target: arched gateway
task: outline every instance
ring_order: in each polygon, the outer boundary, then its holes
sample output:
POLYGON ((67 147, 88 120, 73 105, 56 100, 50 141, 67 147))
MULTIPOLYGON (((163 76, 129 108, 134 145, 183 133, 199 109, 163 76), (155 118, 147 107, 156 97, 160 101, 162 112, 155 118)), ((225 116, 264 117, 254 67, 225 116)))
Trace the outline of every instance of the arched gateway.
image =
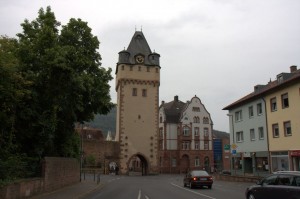
POLYGON ((130 157, 129 160, 127 164, 128 166, 129 174, 132 173, 134 175, 147 175, 149 173, 148 168, 148 162, 146 158, 142 155, 140 154, 136 154, 132 156, 131 155, 131 159, 130 157))
POLYGON ((125 174, 135 167, 130 166, 134 160, 136 164, 141 163, 141 171, 144 175, 158 172, 158 159, 157 152, 158 146, 157 142, 158 138, 158 114, 160 77, 159 54, 152 52, 142 32, 140 31, 136 31, 132 38, 130 43, 127 49, 119 52, 119 58, 116 69, 117 112, 116 138, 120 143, 120 172, 125 174))

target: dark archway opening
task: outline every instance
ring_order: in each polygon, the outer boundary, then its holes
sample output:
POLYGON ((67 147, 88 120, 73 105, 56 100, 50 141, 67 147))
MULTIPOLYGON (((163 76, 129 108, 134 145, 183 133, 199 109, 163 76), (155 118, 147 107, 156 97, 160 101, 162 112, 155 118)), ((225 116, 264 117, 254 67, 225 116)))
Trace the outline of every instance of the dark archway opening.
POLYGON ((129 175, 148 175, 149 171, 148 170, 148 163, 146 159, 143 155, 139 154, 135 154, 137 155, 133 155, 129 160, 128 165, 128 171, 129 175))

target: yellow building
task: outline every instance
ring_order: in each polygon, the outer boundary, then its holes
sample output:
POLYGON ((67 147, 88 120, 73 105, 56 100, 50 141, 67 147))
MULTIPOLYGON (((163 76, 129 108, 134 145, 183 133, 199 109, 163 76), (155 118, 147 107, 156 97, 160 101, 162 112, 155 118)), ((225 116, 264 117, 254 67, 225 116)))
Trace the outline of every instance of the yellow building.
POLYGON ((268 137, 271 165, 271 171, 284 170, 300 170, 300 70, 297 70, 297 66, 290 66, 290 73, 282 73, 277 76, 277 80, 269 83, 265 98, 267 118, 268 137))
POLYGON ((158 137, 158 112, 160 76, 159 54, 152 52, 142 32, 136 30, 127 49, 119 52, 119 60, 117 64, 116 73, 117 108, 116 141, 120 141, 120 173, 128 173, 136 168, 144 175, 158 171, 157 143, 158 137))

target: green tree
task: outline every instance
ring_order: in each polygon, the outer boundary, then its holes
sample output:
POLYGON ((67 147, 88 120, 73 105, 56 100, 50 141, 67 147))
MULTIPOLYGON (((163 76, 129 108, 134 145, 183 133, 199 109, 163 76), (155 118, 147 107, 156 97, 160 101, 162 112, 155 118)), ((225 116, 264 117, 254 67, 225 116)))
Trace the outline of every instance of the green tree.
POLYGON ((97 51, 99 47, 99 42, 97 38, 91 34, 91 30, 86 23, 78 19, 71 19, 67 25, 62 27, 61 32, 59 32, 60 23, 56 20, 55 15, 48 6, 45 12, 41 7, 37 19, 30 22, 26 20, 21 24, 23 28, 23 32, 18 34, 19 40, 18 56, 21 68, 25 79, 33 83, 31 87, 32 94, 30 100, 27 100, 25 110, 19 110, 24 113, 18 118, 18 127, 19 133, 17 137, 21 144, 22 150, 28 152, 30 156, 35 155, 43 156, 47 155, 56 156, 64 156, 71 157, 78 156, 79 150, 79 140, 78 135, 74 132, 75 123, 89 121, 98 113, 105 114, 109 112, 113 105, 109 93, 110 87, 108 83, 111 79, 111 69, 107 70, 100 66, 101 56, 97 51))
POLYGON ((1 36, 0 39, 0 94, 0 119, 1 123, 0 128, 0 158, 11 155, 9 154, 16 151, 15 139, 15 122, 17 118, 17 110, 18 106, 22 106, 25 98, 29 96, 30 92, 26 87, 31 84, 30 82, 26 82, 19 70, 18 64, 18 60, 15 55, 16 50, 18 45, 16 40, 5 36, 1 36))
POLYGON ((16 125, 19 113, 17 110, 24 105, 24 100, 30 96, 30 91, 28 88, 31 83, 25 80, 19 70, 18 60, 14 54, 18 47, 18 44, 16 39, 6 37, 1 35, 0 40, 0 114, 0 119, 1 123, 0 128, 0 185, 16 178, 20 177, 20 175, 25 176, 33 175, 31 173, 26 171, 28 169, 27 158, 25 154, 19 153, 19 146, 16 141, 17 125, 16 125))

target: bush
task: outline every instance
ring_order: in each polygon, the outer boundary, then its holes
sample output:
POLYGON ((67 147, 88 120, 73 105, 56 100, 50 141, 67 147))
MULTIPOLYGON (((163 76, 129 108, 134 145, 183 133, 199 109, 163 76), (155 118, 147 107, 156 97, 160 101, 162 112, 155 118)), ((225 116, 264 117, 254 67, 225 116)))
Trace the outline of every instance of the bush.
POLYGON ((27 157, 24 155, 11 155, 5 160, 0 160, 0 186, 3 186, 22 178, 27 178, 40 176, 41 172, 40 161, 36 158, 27 157))
POLYGON ((86 164, 89 166, 95 166, 96 162, 96 159, 94 155, 91 154, 87 156, 86 159, 86 164))

